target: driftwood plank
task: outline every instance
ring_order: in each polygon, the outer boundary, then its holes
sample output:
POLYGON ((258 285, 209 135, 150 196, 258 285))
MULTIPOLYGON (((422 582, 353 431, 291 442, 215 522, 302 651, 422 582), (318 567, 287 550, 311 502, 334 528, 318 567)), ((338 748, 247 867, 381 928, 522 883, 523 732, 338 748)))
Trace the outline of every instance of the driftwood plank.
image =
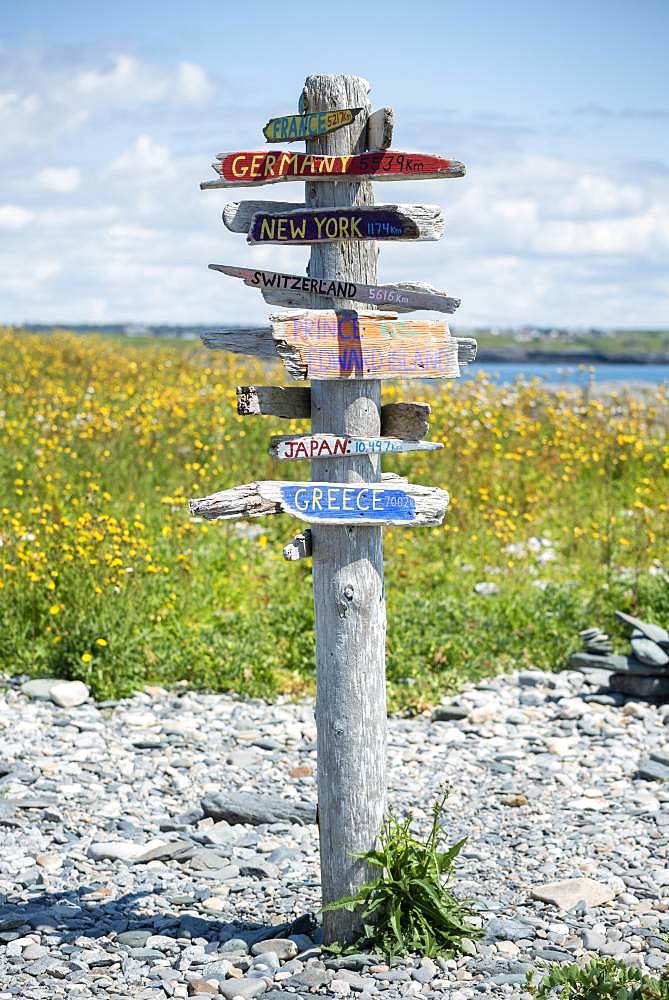
POLYGON ((330 434, 304 434, 272 437, 269 453, 278 460, 325 459, 370 454, 388 454, 406 452, 437 450, 443 447, 441 443, 385 437, 355 437, 330 434))
POLYGON ((477 342, 471 338, 452 338, 446 324, 437 322, 398 320, 395 314, 331 313, 337 320, 337 327, 333 322, 329 332, 325 324, 309 329, 291 321, 291 313, 273 317, 273 329, 207 331, 201 335, 202 342, 207 348, 252 356, 265 361, 281 360, 289 374, 297 380, 322 379, 457 378, 461 368, 476 358, 477 342))
POLYGON ((387 150, 392 144, 394 121, 394 112, 392 108, 388 107, 384 107, 374 112, 369 116, 367 124, 367 146, 368 150, 387 150))
POLYGON ((465 167, 461 162, 436 156, 383 149, 355 155, 324 155, 283 151, 269 152, 241 151, 218 155, 212 167, 221 179, 201 183, 201 189, 253 186, 293 180, 312 181, 331 181, 340 179, 393 181, 423 179, 439 179, 465 176, 465 167))
POLYGON ((247 386, 238 386, 236 391, 237 397, 237 411, 239 415, 266 415, 289 419, 303 419, 310 418, 311 412, 311 390, 307 387, 247 386))
POLYGON ((311 139, 334 132, 343 127, 350 125, 362 110, 361 107, 351 109, 341 109, 329 112, 319 112, 297 115, 289 115, 270 119, 263 129, 263 134, 268 142, 287 142, 311 139))
POLYGON ((416 440, 424 438, 429 432, 429 425, 428 418, 431 413, 430 404, 418 402, 414 403, 398 402, 382 405, 381 410, 381 430, 382 434, 409 440, 416 440))
MULTIPOLYGON (((246 386, 237 386, 237 411, 239 415, 265 415, 288 419, 305 419, 311 416, 311 389, 306 387, 246 386)), ((398 402, 386 404, 381 407, 381 435, 408 440, 418 440, 424 438, 429 432, 428 418, 431 412, 430 404, 418 402, 398 402)))
POLYGON ((281 212, 273 211, 259 212, 252 217, 246 240, 251 244, 276 244, 307 245, 320 243, 379 240, 384 241, 415 241, 438 240, 443 236, 445 225, 441 209, 434 205, 383 205, 346 208, 307 208, 281 212))
POLYGON ((393 477, 380 483, 340 484, 328 482, 304 482, 260 481, 224 490, 210 496, 189 500, 189 508, 193 516, 212 520, 262 516, 283 511, 307 523, 332 524, 434 526, 442 522, 449 503, 449 493, 436 487, 428 487, 410 483, 400 477, 393 477))
MULTIPOLYGON (((250 287, 258 288, 268 304, 292 307, 313 307, 317 296, 358 301, 379 306, 387 306, 398 312, 425 310, 453 313, 460 304, 460 299, 451 297, 427 284, 416 282, 407 282, 394 285, 370 285, 348 281, 319 279, 285 273, 215 264, 209 264, 210 269, 241 279, 250 287)), ((238 214, 234 211, 230 217, 231 221, 236 220, 238 214)), ((225 224, 235 232, 234 225, 225 224)))
POLYGON ((311 530, 307 528, 296 536, 290 543, 283 547, 283 558, 289 561, 296 561, 301 559, 310 557, 312 554, 312 535, 311 530))

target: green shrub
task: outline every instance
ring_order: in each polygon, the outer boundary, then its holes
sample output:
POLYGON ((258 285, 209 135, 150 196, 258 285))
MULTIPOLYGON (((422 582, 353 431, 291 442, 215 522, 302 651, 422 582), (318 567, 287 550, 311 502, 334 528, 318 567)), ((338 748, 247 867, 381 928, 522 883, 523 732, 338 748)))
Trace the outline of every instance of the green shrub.
POLYGON ((536 984, 532 973, 528 973, 528 987, 531 993, 540 1000, 555 996, 562 1000, 669 1000, 669 980, 645 975, 639 969, 627 967, 623 961, 610 958, 596 958, 583 967, 577 964, 562 964, 553 966, 540 983, 536 984))
POLYGON ((410 831, 411 813, 401 822, 390 807, 380 834, 378 849, 356 855, 379 870, 378 878, 362 886, 355 896, 343 898, 323 908, 330 911, 343 908, 350 911, 361 910, 362 932, 346 950, 336 947, 336 951, 351 951, 360 950, 377 952, 389 957, 400 954, 418 953, 427 956, 445 955, 449 957, 461 953, 461 940, 480 936, 481 930, 466 919, 474 913, 468 903, 457 899, 446 886, 456 858, 465 842, 461 840, 447 850, 440 850, 444 833, 440 822, 448 792, 444 792, 434 807, 431 830, 425 842, 420 841, 410 831))

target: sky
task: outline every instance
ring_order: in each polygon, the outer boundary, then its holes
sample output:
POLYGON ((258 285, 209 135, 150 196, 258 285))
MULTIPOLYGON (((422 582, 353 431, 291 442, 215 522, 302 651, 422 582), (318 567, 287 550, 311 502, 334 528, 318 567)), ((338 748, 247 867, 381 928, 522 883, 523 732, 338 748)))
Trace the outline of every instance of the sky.
POLYGON ((265 322, 270 311, 257 290, 207 269, 210 262, 304 273, 309 248, 255 247, 225 229, 220 216, 225 203, 246 197, 303 201, 301 182, 252 189, 199 191, 199 181, 215 178, 210 164, 218 152, 263 149, 262 126, 272 116, 294 113, 304 78, 312 72, 351 72, 370 80, 372 107, 393 106, 395 113, 394 149, 450 156, 467 164, 465 178, 375 185, 376 202, 439 204, 446 218, 446 232, 441 242, 380 244, 379 282, 423 280, 462 300, 454 326, 529 325, 669 328, 669 4, 666 0, 562 0, 502 0, 304 3, 118 0, 112 5, 71 0, 0 0, 0 322, 225 324, 265 322))

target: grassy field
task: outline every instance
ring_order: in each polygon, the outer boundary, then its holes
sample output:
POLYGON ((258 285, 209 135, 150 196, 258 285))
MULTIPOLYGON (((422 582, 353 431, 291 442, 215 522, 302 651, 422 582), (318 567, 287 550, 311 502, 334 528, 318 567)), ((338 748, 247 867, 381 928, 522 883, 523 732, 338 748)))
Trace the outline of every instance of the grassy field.
MULTIPOLYGON (((669 355, 669 330, 618 330, 604 336, 598 336, 586 331, 579 333, 564 334, 554 339, 544 339, 528 342, 520 342, 513 333, 502 333, 495 335, 487 331, 476 331, 475 335, 480 349, 509 350, 540 351, 545 354, 554 354, 557 360, 568 362, 570 355, 593 354, 614 362, 621 356, 629 355, 660 354, 669 355)), ((605 369, 602 373, 602 378, 606 377, 605 369)))
MULTIPOLYGON (((236 416, 235 385, 284 376, 191 345, 74 336, 65 332, 43 335, 0 329, 0 671, 83 678, 102 696, 122 695, 147 682, 169 684, 185 678, 194 686, 266 697, 280 691, 298 694, 313 690, 313 621, 309 562, 285 563, 280 550, 297 528, 287 516, 236 523, 191 523, 185 499, 258 478, 308 478, 302 463, 275 464, 267 453, 270 434, 308 429, 304 423, 236 416)), ((669 563, 669 452, 666 390, 585 401, 563 393, 547 393, 535 384, 497 387, 483 377, 472 383, 442 387, 388 385, 383 400, 421 398, 433 403, 432 439, 444 442, 444 451, 384 459, 384 468, 450 490, 454 501, 442 528, 385 530, 389 686, 392 707, 418 711, 466 680, 517 667, 560 668, 577 643, 578 630, 594 622, 617 634, 612 612, 617 607, 669 622, 669 585, 655 559, 669 563), (482 580, 498 584, 496 596, 478 597, 473 586, 482 580)))

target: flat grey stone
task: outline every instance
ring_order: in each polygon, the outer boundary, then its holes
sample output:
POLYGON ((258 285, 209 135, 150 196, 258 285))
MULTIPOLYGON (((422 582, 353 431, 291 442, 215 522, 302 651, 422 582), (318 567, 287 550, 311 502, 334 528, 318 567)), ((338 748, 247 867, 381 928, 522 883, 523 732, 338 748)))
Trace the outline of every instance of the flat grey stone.
POLYGON ((26 681, 22 684, 20 689, 23 694, 34 700, 51 701, 51 690, 54 684, 59 682, 57 678, 39 678, 26 681))
POLYGON ((263 994, 264 1000, 311 1000, 310 995, 286 990, 274 989, 263 994))
POLYGON ((232 824, 245 823, 256 825, 284 822, 300 824, 310 824, 316 822, 316 810, 313 804, 271 796, 254 795, 249 793, 215 793, 202 799, 201 805, 205 815, 217 821, 223 820, 232 824))
POLYGON ((285 981, 283 985, 298 990, 306 990, 317 989, 330 983, 334 975, 334 971, 313 966, 307 966, 303 971, 285 981))
POLYGON ((186 860, 194 850, 194 846, 191 841, 175 840, 162 845, 157 846, 140 855, 136 860, 139 863, 147 863, 150 861, 159 860, 163 861, 172 860, 186 860))
POLYGON ((239 871, 242 876, 246 876, 258 879, 278 878, 280 873, 278 867, 268 860, 260 859, 251 859, 240 863, 239 871))
POLYGON ((70 708, 77 707, 85 703, 90 698, 90 692, 88 686, 80 681, 76 680, 74 681, 59 681, 53 684, 50 691, 50 697, 53 702, 60 707, 65 708, 70 708))
POLYGON ((543 948, 544 949, 539 949, 534 952, 535 957, 547 961, 560 963, 573 961, 573 956, 571 953, 557 949, 543 948))
POLYGON ((469 709, 455 705, 441 705, 436 707, 432 713, 431 722, 442 722, 462 720, 467 718, 469 713, 469 709))
POLYGON ((140 948, 144 947, 148 939, 153 933, 152 929, 139 929, 135 930, 130 930, 122 932, 117 935, 117 941, 122 945, 132 948, 140 948))
POLYGON ((193 850, 189 857, 189 866, 196 871, 209 871, 224 872, 228 873, 224 877, 234 877, 239 874, 239 867, 230 864, 229 858, 225 857, 213 850, 209 848, 200 847, 193 850))
POLYGON ((650 639, 644 637, 642 638, 631 638, 631 645, 634 655, 642 664, 660 668, 667 666, 669 663, 669 656, 657 643, 650 639))
POLYGON ((224 954, 247 954, 249 950, 248 942, 240 938, 232 938, 221 944, 218 949, 219 953, 224 954))
POLYGON ((413 970, 411 974, 413 979, 423 984, 428 983, 437 976, 437 967, 433 961, 428 957, 424 957, 421 962, 419 967, 413 970))
POLYGON ((639 777, 646 780, 669 781, 669 766, 648 758, 639 762, 638 773, 639 777))
POLYGON ((255 956, 261 955, 264 952, 273 952, 280 961, 287 961, 296 957, 298 953, 298 947, 295 942, 287 938, 270 938, 255 944, 251 947, 251 954, 255 956))
POLYGON ((620 611, 615 611, 616 617, 632 628, 642 633, 642 635, 655 642, 669 642, 669 632, 665 629, 655 624, 650 623, 646 623, 635 617, 620 611))
POLYGON ((338 971, 344 969, 354 971, 358 971, 371 965, 378 964, 383 961, 383 957, 373 953, 351 953, 353 954, 325 959, 325 965, 327 969, 338 971))
POLYGON ((597 655, 583 651, 578 651, 571 654, 569 661, 569 667, 574 670, 578 670, 586 674, 595 671, 599 672, 604 671, 622 671, 626 669, 629 657, 623 655, 611 653, 604 655, 597 655))
POLYGON ((589 907, 597 907, 614 900, 616 893, 610 886, 582 876, 581 878, 568 879, 537 886, 531 890, 531 897, 555 905, 563 912, 570 910, 578 903, 582 901, 589 907))
POLYGON ((268 986, 267 982, 263 979, 259 978, 244 978, 240 979, 228 979, 224 981, 219 981, 218 992, 229 1000, 233 1000, 233 998, 239 996, 247 1000, 263 993, 267 990, 268 986))
MULTIPOLYGON (((609 679, 610 690, 640 698, 669 698, 669 673, 665 676, 646 676, 624 673, 613 673, 609 679)), ((646 670, 651 669, 646 666, 646 670)))
POLYGON ((487 942, 501 940, 505 940, 514 942, 523 939, 532 939, 536 937, 536 930, 532 925, 517 919, 492 918, 487 924, 485 928, 487 942))

